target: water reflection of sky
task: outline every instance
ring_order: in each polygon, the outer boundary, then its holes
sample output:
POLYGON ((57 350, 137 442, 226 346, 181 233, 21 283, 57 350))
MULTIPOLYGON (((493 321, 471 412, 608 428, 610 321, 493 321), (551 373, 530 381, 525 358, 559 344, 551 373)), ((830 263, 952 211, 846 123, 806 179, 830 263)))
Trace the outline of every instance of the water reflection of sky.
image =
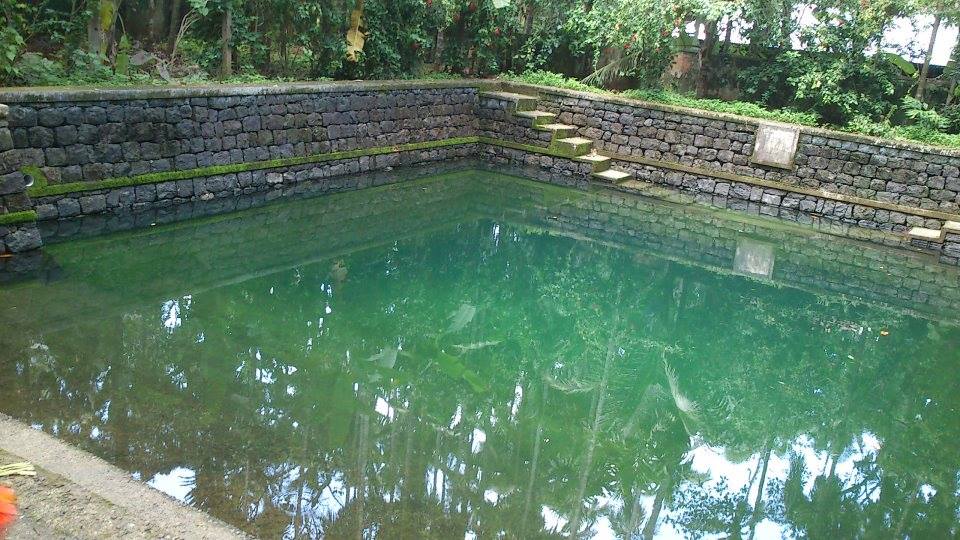
POLYGON ((178 500, 185 502, 189 502, 189 496, 196 484, 196 472, 188 468, 182 467, 177 467, 166 473, 157 473, 154 477, 147 481, 148 485, 178 500))

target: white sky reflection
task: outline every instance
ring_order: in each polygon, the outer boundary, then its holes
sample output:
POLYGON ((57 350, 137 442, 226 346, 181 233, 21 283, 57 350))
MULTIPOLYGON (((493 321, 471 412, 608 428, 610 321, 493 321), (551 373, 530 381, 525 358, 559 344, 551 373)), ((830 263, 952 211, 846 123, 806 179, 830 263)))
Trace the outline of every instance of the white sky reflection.
POLYGON ((177 467, 166 474, 158 473, 146 483, 156 489, 180 501, 185 501, 190 492, 196 484, 196 474, 193 470, 182 467, 177 467))

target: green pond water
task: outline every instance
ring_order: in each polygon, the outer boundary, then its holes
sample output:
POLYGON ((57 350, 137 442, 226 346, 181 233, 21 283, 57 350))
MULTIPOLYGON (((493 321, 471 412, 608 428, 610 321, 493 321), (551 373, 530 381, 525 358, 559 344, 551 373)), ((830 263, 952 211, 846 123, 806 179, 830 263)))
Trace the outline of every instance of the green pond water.
POLYGON ((960 535, 960 361, 956 270, 913 255, 693 207, 553 188, 477 171, 341 195, 292 201, 228 215, 49 245, 38 277, 0 286, 0 411, 92 452, 178 499, 261 537, 394 538, 945 538, 960 535))

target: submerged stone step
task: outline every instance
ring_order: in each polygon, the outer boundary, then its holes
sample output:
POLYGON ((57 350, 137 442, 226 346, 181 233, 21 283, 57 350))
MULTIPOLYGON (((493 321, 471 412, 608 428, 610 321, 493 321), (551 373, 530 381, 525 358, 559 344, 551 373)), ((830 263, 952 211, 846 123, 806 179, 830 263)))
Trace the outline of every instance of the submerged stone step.
POLYGON ((654 186, 652 184, 634 179, 630 179, 620 183, 619 187, 635 191, 645 192, 649 190, 654 186))
POLYGON ((515 103, 515 110, 521 112, 535 110, 539 102, 539 97, 511 92, 499 91, 484 91, 479 93, 481 97, 496 99, 513 102, 515 103))
POLYGON ((534 128, 551 122, 556 116, 554 113, 536 110, 529 110, 527 111, 519 111, 515 113, 517 116, 532 119, 534 128))
POLYGON ((620 184, 632 179, 633 175, 627 172, 614 169, 608 169, 603 171, 593 173, 593 176, 603 181, 604 181, 616 184, 620 184))
POLYGON ((695 198, 691 195, 659 185, 635 179, 630 179, 617 184, 617 189, 623 190, 649 197, 653 197, 662 200, 682 204, 691 204, 695 203, 695 198))
POLYGON ((580 137, 571 137, 556 140, 555 145, 560 151, 571 157, 578 157, 589 153, 592 148, 594 140, 580 137))

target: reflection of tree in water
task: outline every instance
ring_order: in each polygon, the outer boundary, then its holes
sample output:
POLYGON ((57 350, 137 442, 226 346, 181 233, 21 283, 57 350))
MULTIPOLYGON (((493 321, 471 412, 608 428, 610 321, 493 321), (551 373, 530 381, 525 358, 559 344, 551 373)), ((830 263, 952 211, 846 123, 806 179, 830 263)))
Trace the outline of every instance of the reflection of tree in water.
POLYGON ((691 536, 753 537, 764 522, 805 537, 941 537, 957 534, 956 391, 956 331, 877 309, 769 288, 744 278, 718 276, 656 259, 639 259, 606 247, 524 233, 502 225, 464 226, 457 232, 409 241, 196 294, 172 332, 156 319, 161 299, 144 300, 142 309, 33 336, 3 336, 16 354, 11 366, 1 362, 0 382, 13 398, 6 411, 92 450, 147 479, 181 466, 197 472, 188 501, 263 537, 462 537, 469 531, 480 537, 586 536, 606 526, 620 537, 650 538, 665 525, 691 536), (749 471, 742 485, 701 466, 697 456, 713 451, 749 471), (896 329, 888 339, 875 338, 881 326, 896 329))

